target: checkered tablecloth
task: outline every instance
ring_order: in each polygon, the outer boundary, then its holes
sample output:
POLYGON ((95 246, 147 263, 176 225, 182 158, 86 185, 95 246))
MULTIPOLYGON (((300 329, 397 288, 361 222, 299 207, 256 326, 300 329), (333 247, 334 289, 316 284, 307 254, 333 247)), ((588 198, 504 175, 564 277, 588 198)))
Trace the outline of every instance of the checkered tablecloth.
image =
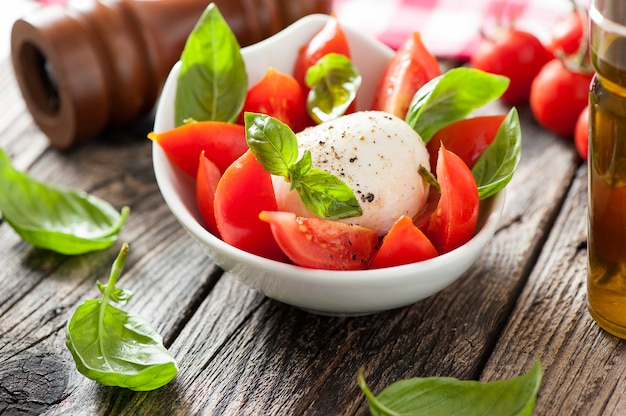
POLYGON ((571 12, 573 8, 570 0, 333 0, 336 15, 340 21, 368 32, 393 48, 398 48, 413 31, 419 31, 426 47, 435 55, 445 58, 468 59, 480 38, 481 28, 488 30, 496 25, 499 19, 504 23, 514 20, 515 27, 535 34, 541 41, 549 40, 551 28, 556 21, 571 12))

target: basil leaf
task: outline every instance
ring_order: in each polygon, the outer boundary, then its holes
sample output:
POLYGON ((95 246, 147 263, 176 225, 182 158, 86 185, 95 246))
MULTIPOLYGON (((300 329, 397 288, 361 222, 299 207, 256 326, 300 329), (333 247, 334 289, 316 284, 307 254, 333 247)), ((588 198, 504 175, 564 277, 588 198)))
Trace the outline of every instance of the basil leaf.
POLYGON ((113 298, 115 293, 126 292, 115 287, 125 262, 129 248, 128 244, 124 243, 115 261, 101 299, 87 300, 76 309, 66 326, 66 345, 74 358, 78 371, 87 377, 107 386, 116 386, 138 391, 154 390, 166 384, 174 378, 178 371, 177 365, 168 350, 164 347, 160 336, 145 319, 139 316, 129 314, 109 303, 113 298))
POLYGON ((405 120, 413 129, 419 133, 426 144, 436 131, 448 124, 465 117, 474 110, 500 97, 506 90, 509 84, 509 79, 503 76, 492 74, 472 68, 461 67, 451 69, 445 73, 431 80, 417 91, 411 102, 405 120))
POLYGON ((521 156, 522 140, 521 128, 518 113, 516 109, 512 108, 509 112, 499 128, 494 140, 484 151, 472 169, 472 173, 477 183, 480 200, 484 199, 498 192, 502 189, 510 182, 518 164, 521 156))
POLYGON ((362 215, 362 210, 350 187, 334 175, 320 169, 313 168, 303 178, 293 179, 294 186, 305 205, 313 212, 320 217, 334 220, 353 217, 362 215))
POLYGON ((335 53, 330 53, 325 55, 307 70, 305 82, 310 89, 307 98, 307 113, 318 123, 335 119, 343 115, 349 106, 354 100, 361 84, 362 78, 358 70, 348 57, 335 53))
POLYGON ((272 117, 257 113, 245 112, 244 117, 247 144, 263 168, 265 170, 271 174, 285 177, 289 177, 289 168, 298 160, 298 147, 296 135, 293 132, 287 125, 272 117))
POLYGON ((273 175, 284 177, 287 181, 291 182, 291 189, 297 191, 304 205, 321 218, 338 219, 363 215, 360 206, 351 188, 338 178, 330 173, 312 167, 311 155, 309 151, 305 151, 299 160, 297 137, 289 126, 270 116, 265 114, 246 112, 244 116, 247 143, 251 151, 264 170, 273 175))
POLYGON ((181 64, 175 98, 175 126, 183 125, 185 119, 192 118, 199 121, 207 120, 232 122, 236 120, 244 104, 248 80, 245 66, 237 39, 215 4, 210 3, 188 37, 181 56, 181 64))
POLYGON ((129 213, 129 208, 125 206, 119 214, 108 202, 82 191, 51 186, 35 180, 25 173, 14 169, 7 154, 0 148, 0 209, 3 219, 27 242, 38 248, 52 250, 61 254, 74 255, 107 248, 117 240, 117 236, 129 213))
POLYGON ((446 377, 414 378, 395 382, 383 390, 378 396, 374 396, 365 383, 362 374, 359 374, 358 381, 360 387, 368 399, 370 412, 373 416, 392 415, 417 415, 422 414, 431 416, 461 414, 465 416, 479 415, 520 416, 531 416, 535 403, 536 397, 541 381, 541 364, 539 359, 525 375, 510 379, 489 382, 467 381, 446 377))

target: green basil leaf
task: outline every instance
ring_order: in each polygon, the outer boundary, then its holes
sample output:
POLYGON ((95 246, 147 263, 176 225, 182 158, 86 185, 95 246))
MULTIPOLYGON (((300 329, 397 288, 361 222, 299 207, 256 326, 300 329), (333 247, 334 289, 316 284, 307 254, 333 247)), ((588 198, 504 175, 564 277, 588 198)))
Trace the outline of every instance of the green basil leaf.
POLYGON ((383 390, 378 396, 374 396, 365 383, 362 374, 359 374, 358 381, 360 387, 368 399, 370 412, 373 416, 392 415, 396 416, 405 415, 457 415, 471 416, 475 415, 524 416, 530 416, 534 408, 537 394, 542 379, 541 364, 539 359, 526 374, 512 379, 487 382, 481 382, 469 380, 465 381, 447 377, 414 378, 395 382, 383 390))
POLYGON ((38 248, 52 250, 61 254, 74 255, 107 248, 117 240, 118 234, 128 215, 130 209, 125 206, 119 214, 108 202, 82 191, 52 186, 35 180, 25 173, 14 169, 7 154, 0 148, 0 211, 4 220, 27 242, 38 248))
POLYGON ((167 349, 163 346, 162 339, 145 319, 139 316, 130 314, 110 304, 114 293, 120 291, 115 285, 123 267, 129 248, 125 242, 115 262, 101 299, 87 300, 76 309, 66 326, 66 345, 74 358, 78 371, 87 377, 107 386, 116 386, 138 391, 154 390, 166 384, 174 378, 178 371, 176 363, 167 349))
POLYGON ((264 169, 271 174, 285 177, 289 177, 289 168, 298 160, 298 146, 296 136, 288 126, 277 119, 264 114, 247 112, 244 115, 244 120, 246 132, 246 141, 251 151, 264 169))
POLYGON ((493 142, 488 146, 472 168, 472 173, 477 183, 480 200, 484 199, 498 192, 506 186, 512 178, 521 157, 522 141, 521 127, 517 110, 513 107, 509 112, 499 128, 493 142))
POLYGON ((417 91, 411 102, 405 120, 413 129, 419 133, 426 144, 436 131, 448 124, 465 117, 478 108, 500 97, 506 90, 509 84, 509 79, 503 76, 492 74, 476 69, 464 67, 450 69, 445 73, 431 80, 417 91))
POLYGON ((175 99, 175 126, 183 125, 185 119, 192 118, 199 121, 209 120, 230 122, 235 121, 243 107, 247 90, 248 77, 238 41, 215 4, 210 3, 188 37, 181 56, 181 63, 175 99))
POLYGON ((354 100, 361 84, 362 78, 358 70, 348 57, 335 53, 328 53, 319 60, 307 70, 305 82, 310 89, 307 98, 307 110, 310 116, 318 123, 335 119, 343 115, 349 106, 354 100))
POLYGON ((338 178, 330 173, 312 167, 311 154, 306 150, 300 159, 297 138, 289 126, 268 115, 256 113, 246 112, 244 118, 248 146, 265 171, 273 175, 284 177, 298 193, 304 205, 317 215, 323 218, 336 219, 352 217, 362 215, 362 210, 351 188, 338 178))
POLYGON ((362 215, 362 210, 350 187, 334 175, 320 169, 312 168, 304 177, 296 179, 292 179, 293 186, 297 191, 303 202, 310 210, 320 217, 334 220, 353 217, 362 215))

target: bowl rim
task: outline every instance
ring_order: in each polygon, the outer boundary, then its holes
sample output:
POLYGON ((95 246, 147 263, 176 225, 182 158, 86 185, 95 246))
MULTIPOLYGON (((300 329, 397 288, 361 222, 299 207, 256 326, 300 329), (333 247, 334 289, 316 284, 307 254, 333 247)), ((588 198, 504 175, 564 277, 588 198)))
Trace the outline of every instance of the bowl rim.
MULTIPOLYGON (((210 245, 212 250, 237 262, 268 272, 297 275, 299 280, 306 283, 327 284, 333 287, 354 284, 355 279, 364 284, 372 284, 381 280, 381 275, 385 276, 384 285, 393 284, 394 279, 403 279, 407 276, 417 274, 416 279, 422 278, 427 279, 426 275, 441 269, 460 258, 471 257, 470 265, 475 262, 476 258, 472 251, 485 247, 497 229, 505 201, 505 189, 481 202, 479 214, 479 224, 472 238, 463 245, 449 252, 428 260, 402 265, 376 269, 352 270, 333 270, 308 268, 262 257, 245 251, 230 245, 208 231, 191 211, 187 209, 172 182, 167 179, 166 169, 178 171, 170 174, 182 174, 182 170, 171 163, 157 143, 153 141, 153 166, 158 187, 170 210, 184 228, 201 243, 210 245)), ((306 16, 274 35, 255 44, 242 48, 243 55, 260 50, 291 35, 305 26, 321 26, 331 16, 318 14, 306 16)), ((349 26, 341 25, 348 37, 357 37, 362 41, 386 54, 392 55, 391 49, 374 38, 365 35, 349 26)), ((181 64, 179 60, 171 69, 162 91, 173 88, 181 64)), ((154 131, 164 131, 161 114, 163 110, 161 103, 163 96, 161 96, 156 110, 154 131)), ((217 261, 214 256, 210 256, 217 265, 227 272, 232 269, 226 268, 217 261)))

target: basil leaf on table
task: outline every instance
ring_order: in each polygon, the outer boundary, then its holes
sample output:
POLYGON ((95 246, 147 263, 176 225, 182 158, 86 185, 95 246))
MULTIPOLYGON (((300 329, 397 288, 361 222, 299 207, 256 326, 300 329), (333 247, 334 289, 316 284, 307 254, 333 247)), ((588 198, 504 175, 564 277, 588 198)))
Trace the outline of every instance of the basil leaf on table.
POLYGON ((484 199, 498 192, 506 186, 510 181, 520 160, 521 155, 522 139, 521 128, 518 114, 516 109, 512 108, 507 115, 499 128, 494 140, 484 151, 472 169, 472 173, 477 183, 480 200, 484 199))
POLYGON ((464 67, 452 68, 445 73, 431 80, 417 91, 411 102, 405 120, 422 138, 425 143, 429 142, 435 132, 446 125, 465 117, 473 111, 498 98, 505 92, 509 84, 509 79, 503 76, 492 74, 476 69, 464 67))
POLYGON ((505 380, 482 382, 470 380, 464 381, 448 377, 438 377, 416 378, 398 381, 385 388, 378 396, 374 396, 367 386, 360 372, 358 379, 358 384, 368 399, 370 412, 375 416, 392 415, 396 416, 407 415, 427 415, 431 416, 444 415, 458 415, 471 416, 475 415, 522 416, 530 416, 534 408, 536 397, 542 378, 541 364, 539 359, 525 375, 505 380))
POLYGON ((231 122, 236 120, 243 106, 247 90, 248 77, 237 39, 215 4, 211 2, 205 10, 194 28, 188 37, 181 55, 181 64, 175 98, 175 126, 183 125, 185 120, 190 118, 199 121, 218 121, 231 122))
POLYGON ((362 215, 362 210, 351 188, 337 177, 328 172, 312 167, 310 152, 306 152, 298 159, 299 154, 297 138, 294 132, 288 126, 277 119, 268 115, 258 113, 246 112, 244 118, 246 133, 246 139, 250 150, 264 170, 273 175, 284 177, 298 193, 302 201, 310 210, 321 218, 338 219, 353 217, 362 215))
POLYGON ((307 98, 307 112, 318 124, 327 121, 335 119, 343 115, 355 98, 361 84, 362 78, 358 70, 348 57, 335 53, 330 53, 325 55, 307 70, 305 82, 310 89, 307 98))
POLYGON ((25 173, 15 169, 6 153, 0 148, 0 211, 4 220, 27 242, 38 248, 52 250, 61 254, 74 255, 107 248, 117 240, 118 234, 128 215, 130 209, 125 206, 120 214, 108 202, 82 191, 52 186, 35 180, 25 173))
POLYGON ((123 268, 129 249, 128 244, 124 243, 113 265, 109 279, 106 285, 98 283, 98 287, 103 295, 101 299, 87 300, 75 310, 66 327, 66 345, 73 357, 78 371, 85 376, 104 385, 122 387, 138 391, 154 390, 170 382, 178 372, 177 365, 170 353, 163 345, 161 337, 146 320, 139 316, 130 314, 110 304, 110 301, 124 303, 129 300, 132 294, 115 286, 123 268))

